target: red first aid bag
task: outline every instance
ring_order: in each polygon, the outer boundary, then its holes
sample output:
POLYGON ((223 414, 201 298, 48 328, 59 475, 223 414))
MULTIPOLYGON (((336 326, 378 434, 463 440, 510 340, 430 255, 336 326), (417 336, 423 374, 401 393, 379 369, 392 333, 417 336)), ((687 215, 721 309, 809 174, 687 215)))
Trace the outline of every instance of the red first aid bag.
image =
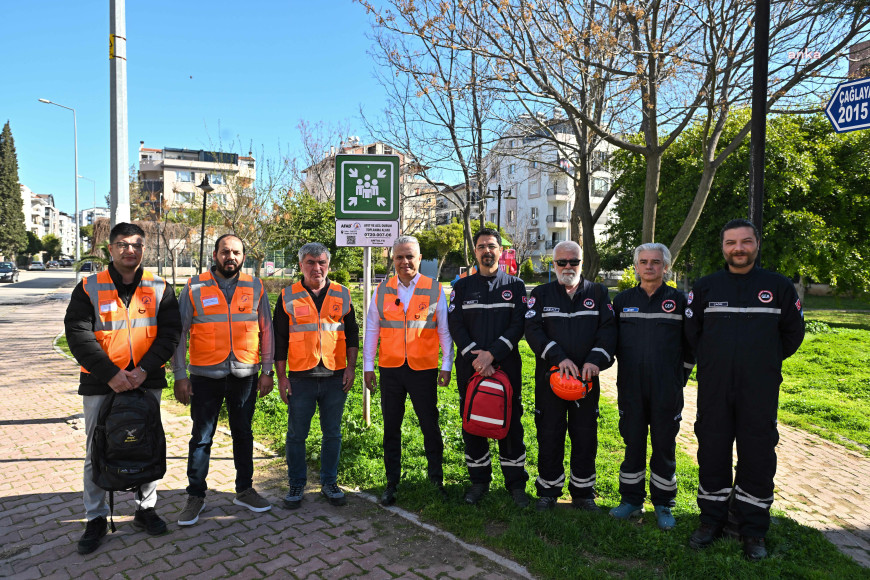
POLYGON ((466 391, 462 420, 464 430, 472 434, 497 440, 505 438, 510 427, 512 408, 512 387, 508 378, 504 371, 497 369, 491 377, 484 377, 476 372, 469 381, 466 391))

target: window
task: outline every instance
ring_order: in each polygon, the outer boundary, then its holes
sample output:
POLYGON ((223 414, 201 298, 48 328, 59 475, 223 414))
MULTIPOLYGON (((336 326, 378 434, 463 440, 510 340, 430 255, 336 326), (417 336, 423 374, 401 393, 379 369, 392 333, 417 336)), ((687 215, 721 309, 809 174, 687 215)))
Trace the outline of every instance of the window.
POLYGON ((602 178, 592 178, 592 197, 603 197, 607 192, 609 188, 608 181, 602 178))
POLYGON ((186 182, 188 183, 193 181, 193 176, 191 171, 187 170, 180 170, 176 172, 176 181, 181 182, 186 182))
POLYGON ((535 160, 531 160, 529 166, 531 167, 529 168, 536 169, 538 166, 538 162, 535 160))
POLYGON ((531 218, 536 219, 538 216, 538 209, 537 207, 534 207, 530 208, 530 216, 531 218))
POLYGON ((490 220, 491 222, 495 222, 496 220, 496 212, 492 211, 494 212, 490 212, 490 220))
POLYGON ((177 191, 176 194, 176 202, 180 204, 188 204, 193 203, 194 199, 194 193, 186 191, 177 191))
POLYGON ((509 147, 514 148, 516 145, 516 141, 512 139, 512 140, 509 141, 509 147))
POLYGON ((530 242, 535 242, 537 241, 537 237, 538 235, 536 231, 532 230, 531 229, 528 233, 528 238, 530 242))
POLYGON ((223 185, 225 182, 223 174, 209 174, 209 182, 212 184, 216 184, 223 185))
POLYGON ((515 170, 515 164, 510 164, 509 167, 508 173, 510 174, 514 174, 515 170))
POLYGON ((507 211, 508 223, 515 223, 516 219, 516 211, 514 210, 509 210, 507 211))
POLYGON ((214 203, 221 207, 225 207, 227 204, 227 198, 226 194, 220 193, 213 193, 209 195, 209 200, 214 203))

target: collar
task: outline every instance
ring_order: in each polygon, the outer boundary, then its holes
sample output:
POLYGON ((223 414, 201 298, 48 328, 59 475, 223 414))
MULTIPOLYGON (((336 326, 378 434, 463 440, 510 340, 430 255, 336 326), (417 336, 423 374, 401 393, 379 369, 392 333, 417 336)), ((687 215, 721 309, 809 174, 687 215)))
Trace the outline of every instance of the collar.
POLYGON ((414 277, 413 277, 408 285, 405 285, 398 276, 396 276, 397 280, 397 285, 407 289, 415 287, 421 275, 419 271, 414 277))

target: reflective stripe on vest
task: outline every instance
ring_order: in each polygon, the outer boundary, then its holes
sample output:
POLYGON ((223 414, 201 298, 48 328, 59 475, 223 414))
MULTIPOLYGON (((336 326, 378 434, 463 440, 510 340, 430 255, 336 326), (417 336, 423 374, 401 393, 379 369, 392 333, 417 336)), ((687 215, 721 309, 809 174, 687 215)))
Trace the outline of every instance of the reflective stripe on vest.
POLYGON ((433 283, 431 278, 421 275, 418 280, 406 312, 398 298, 397 284, 398 278, 393 277, 378 286, 376 298, 380 321, 380 329, 379 366, 390 368, 400 367, 407 360, 410 367, 416 371, 437 368, 439 355, 439 341, 437 331, 436 310, 438 299, 442 292, 440 283, 433 283))
POLYGON ((300 281, 282 290, 281 303, 290 320, 287 368, 292 371, 306 371, 314 368, 322 360, 325 367, 333 371, 346 368, 347 364, 344 318, 350 311, 351 301, 349 289, 334 282, 330 282, 319 312, 309 292, 300 281))
MULTIPOLYGON (((142 277, 131 298, 129 307, 124 307, 108 269, 84 279, 83 288, 90 300, 95 313, 94 334, 100 345, 115 365, 122 369, 127 369, 131 362, 136 366, 155 340, 157 332, 157 316, 166 286, 166 281, 144 270, 142 277)), ((83 366, 82 372, 89 373, 83 366)))
POLYGON ((225 296, 211 272, 206 272, 190 278, 189 291, 193 312, 190 330, 190 365, 201 367, 219 365, 228 359, 231 351, 237 361, 246 364, 256 364, 260 362, 260 332, 258 316, 259 303, 263 294, 262 281, 244 273, 239 273, 231 304, 227 304, 225 296))

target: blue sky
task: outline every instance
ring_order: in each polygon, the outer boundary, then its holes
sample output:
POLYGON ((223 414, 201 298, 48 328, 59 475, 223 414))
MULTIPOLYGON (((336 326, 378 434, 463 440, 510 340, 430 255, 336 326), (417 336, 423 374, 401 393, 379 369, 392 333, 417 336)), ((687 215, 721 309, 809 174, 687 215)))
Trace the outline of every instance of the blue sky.
MULTIPOLYGON (((358 119, 360 104, 373 114, 382 109, 382 90, 374 79, 369 40, 370 18, 359 4, 346 0, 264 0, 243 2, 207 1, 126 0, 129 146, 130 163, 135 163, 140 139, 149 147, 216 148, 218 143, 242 144, 234 152, 246 154, 251 142, 256 156, 264 149, 266 156, 277 156, 279 148, 294 155, 299 149, 297 121, 351 122, 352 132, 366 138, 358 119)), ((99 206, 109 187, 109 13, 107 0, 46 0, 38 2, 2 2, 3 32, 0 36, 0 54, 4 55, 0 86, 0 124, 10 121, 18 156, 20 181, 38 193, 53 194, 60 210, 74 211, 73 121, 71 111, 38 102, 41 97, 76 109, 78 125, 79 174, 95 180, 99 206)), ((92 207, 93 185, 80 179, 80 208, 92 207)))

